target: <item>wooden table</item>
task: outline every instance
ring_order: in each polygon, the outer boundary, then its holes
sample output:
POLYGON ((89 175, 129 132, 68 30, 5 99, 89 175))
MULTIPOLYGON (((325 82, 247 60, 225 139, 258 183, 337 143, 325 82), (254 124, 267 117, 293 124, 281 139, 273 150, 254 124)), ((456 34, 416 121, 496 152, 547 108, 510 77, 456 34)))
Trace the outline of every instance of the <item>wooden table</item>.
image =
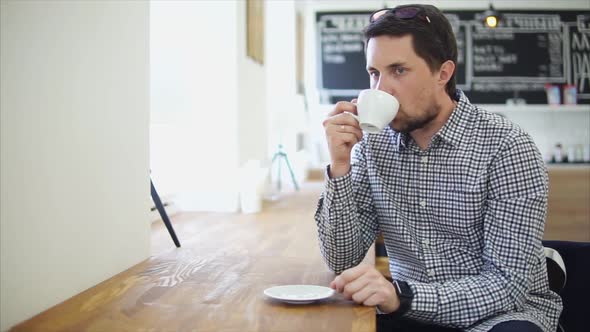
MULTIPOLYGON (((375 308, 357 305, 337 295, 330 299, 307 305, 291 305, 278 302, 265 297, 262 290, 272 286, 287 284, 311 284, 327 286, 335 275, 327 269, 320 255, 313 213, 315 204, 309 205, 304 201, 296 211, 290 211, 280 202, 260 214, 228 218, 222 214, 212 219, 184 221, 174 224, 184 247, 151 258, 114 277, 23 323, 14 327, 13 331, 217 331, 375 331, 375 308), (187 239, 183 236, 189 227, 195 235, 187 239)), ((366 257, 374 257, 372 251, 366 257)), ((370 258, 366 263, 375 263, 370 258)))

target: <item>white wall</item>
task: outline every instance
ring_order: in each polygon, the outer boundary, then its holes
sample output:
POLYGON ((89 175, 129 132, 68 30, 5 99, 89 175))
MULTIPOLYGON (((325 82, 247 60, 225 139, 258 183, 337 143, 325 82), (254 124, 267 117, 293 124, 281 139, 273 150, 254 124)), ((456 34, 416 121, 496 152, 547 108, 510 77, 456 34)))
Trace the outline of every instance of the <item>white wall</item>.
POLYGON ((148 138, 149 113, 148 94, 148 4, 140 1, 115 2, 43 1, 1 1, 1 8, 1 208, 1 249, 0 330, 4 330, 140 262, 149 255, 150 228, 147 219, 149 207, 148 138))
MULTIPOLYGON (((297 95, 296 76, 296 2, 292 0, 284 1, 270 1, 265 2, 265 25, 267 33, 265 37, 265 46, 266 60, 265 65, 267 86, 266 95, 270 126, 268 146, 270 153, 277 152, 277 145, 282 144, 298 182, 301 183, 305 177, 308 166, 308 157, 304 150, 298 149, 297 136, 301 134, 305 134, 307 130, 306 115, 302 97, 297 95)), ((293 188, 293 183, 287 168, 286 160, 277 159, 271 170, 274 183, 278 180, 278 167, 281 166, 281 181, 282 188, 293 188)), ((275 191, 278 185, 274 184, 275 191)))
POLYGON ((157 1, 150 4, 151 103, 152 113, 151 134, 151 166, 155 182, 162 195, 174 195, 175 202, 184 210, 236 211, 238 204, 236 176, 238 164, 238 97, 237 18, 238 12, 237 1, 157 1))
MULTIPOLYGON (((265 62, 261 66, 246 55, 246 1, 160 1, 151 3, 151 71, 152 75, 151 96, 152 113, 151 134, 151 167, 153 176, 160 193, 186 211, 218 211, 233 212, 239 210, 240 169, 248 160, 256 160, 266 168, 283 132, 282 140, 294 143, 297 129, 306 125, 301 120, 298 126, 290 115, 297 103, 295 96, 295 7, 293 1, 265 1, 265 62)), ((292 162, 298 166, 302 159, 293 152, 292 162)), ((305 172, 301 164, 298 175, 305 172)), ((303 114, 303 109, 297 109, 298 114, 303 114)))
POLYGON ((237 112, 238 134, 238 164, 241 166, 249 160, 257 160, 263 162, 267 160, 268 156, 268 150, 267 143, 270 129, 267 108, 266 93, 267 89, 266 64, 259 64, 247 56, 246 4, 246 1, 238 1, 237 6, 238 12, 236 30, 237 42, 238 86, 238 108, 237 112))

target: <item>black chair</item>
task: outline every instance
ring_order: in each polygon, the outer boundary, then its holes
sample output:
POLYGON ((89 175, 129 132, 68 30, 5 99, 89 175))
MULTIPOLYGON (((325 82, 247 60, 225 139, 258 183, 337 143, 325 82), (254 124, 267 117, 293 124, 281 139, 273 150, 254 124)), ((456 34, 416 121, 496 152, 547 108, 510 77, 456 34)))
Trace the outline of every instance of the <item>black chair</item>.
POLYGON ((177 248, 181 247, 180 243, 172 226, 165 209, 157 192, 151 179, 150 178, 151 192, 151 196, 154 203, 173 241, 177 248))
POLYGON ((543 241, 543 246, 556 250, 560 255, 565 266, 565 273, 562 272, 551 259, 547 258, 547 265, 550 287, 561 296, 564 308, 560 318, 560 324, 564 332, 577 332, 588 331, 588 302, 590 298, 590 242, 552 241, 543 241))

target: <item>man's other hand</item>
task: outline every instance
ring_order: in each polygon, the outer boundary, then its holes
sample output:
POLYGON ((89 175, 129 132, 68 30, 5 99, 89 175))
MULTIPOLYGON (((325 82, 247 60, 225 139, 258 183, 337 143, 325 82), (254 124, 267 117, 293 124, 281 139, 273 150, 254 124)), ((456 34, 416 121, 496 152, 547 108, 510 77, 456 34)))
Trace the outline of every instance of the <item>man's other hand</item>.
POLYGON ((387 280, 375 267, 365 264, 361 264, 343 272, 330 283, 330 287, 338 292, 343 294, 346 298, 360 304, 367 306, 378 306, 380 311, 384 313, 390 313, 398 310, 400 304, 398 296, 392 283, 387 280))

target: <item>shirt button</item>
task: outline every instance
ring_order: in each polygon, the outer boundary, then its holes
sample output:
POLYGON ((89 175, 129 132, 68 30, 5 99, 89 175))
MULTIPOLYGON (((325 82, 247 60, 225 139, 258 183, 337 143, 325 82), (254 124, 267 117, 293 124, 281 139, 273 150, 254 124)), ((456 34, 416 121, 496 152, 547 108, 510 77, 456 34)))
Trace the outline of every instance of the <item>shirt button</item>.
POLYGON ((428 162, 428 157, 426 156, 424 156, 421 158, 421 162, 425 164, 426 163, 428 162))
POLYGON ((422 244, 426 247, 428 247, 430 245, 430 241, 427 239, 426 239, 422 241, 422 244))
POLYGON ((421 200, 419 203, 420 206, 422 207, 426 207, 426 201, 425 200, 421 200))
POLYGON ((431 277, 435 276, 435 272, 432 270, 428 269, 427 271, 427 275, 431 277))

